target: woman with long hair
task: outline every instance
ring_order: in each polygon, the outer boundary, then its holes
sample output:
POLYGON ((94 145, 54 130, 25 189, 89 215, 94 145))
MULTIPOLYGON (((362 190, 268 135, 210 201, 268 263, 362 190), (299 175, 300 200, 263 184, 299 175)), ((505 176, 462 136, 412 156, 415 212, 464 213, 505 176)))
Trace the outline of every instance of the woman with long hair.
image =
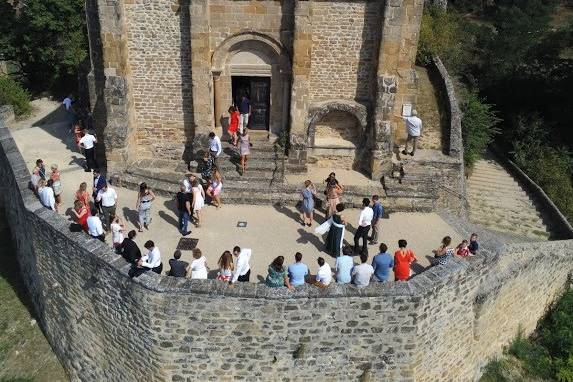
POLYGON ((327 188, 325 192, 326 196, 327 203, 326 212, 326 216, 327 218, 331 216, 336 213, 336 209, 338 204, 340 204, 340 200, 339 196, 343 191, 343 189, 336 179, 330 179, 327 184, 327 188))
POLYGON ((209 186, 207 190, 207 195, 212 199, 212 203, 218 208, 222 207, 221 206, 221 197, 220 197, 222 189, 222 177, 220 171, 217 169, 215 169, 209 186))
POLYGON ((155 196, 151 189, 147 186, 148 185, 144 182, 140 184, 140 188, 137 199, 136 204, 136 209, 138 210, 139 218, 139 232, 142 232, 144 226, 148 230, 152 219, 151 216, 151 206, 155 196))
POLYGON ((285 286, 289 289, 295 289, 290 284, 287 268, 284 265, 284 256, 277 256, 273 261, 268 268, 268 274, 266 280, 266 285, 270 287, 280 287, 285 286))
POLYGON ((434 254, 435 262, 434 260, 434 265, 442 265, 447 264, 450 259, 454 257, 454 250, 451 246, 451 242, 452 240, 450 236, 445 236, 442 240, 441 244, 437 249, 432 251, 434 254))
POLYGON ((77 224, 81 225, 83 229, 86 233, 88 229, 87 224, 87 220, 90 215, 88 208, 83 202, 79 200, 75 200, 74 205, 74 209, 73 207, 72 212, 75 218, 77 224))
POLYGON ((196 218, 195 224, 198 229, 201 225, 201 214, 200 212, 204 205, 205 197, 205 193, 203 187, 198 183, 200 182, 196 179, 192 182, 193 208, 193 213, 196 214, 196 218))
POLYGON ((83 182, 79 185, 79 189, 76 191, 75 196, 75 200, 80 201, 87 207, 89 208, 90 204, 89 205, 90 196, 87 191, 87 183, 83 182))
POLYGON ((52 163, 51 167, 51 171, 50 178, 53 182, 52 187, 54 191, 55 198, 56 204, 57 206, 61 205, 62 201, 61 195, 63 191, 63 189, 61 181, 61 175, 57 165, 52 163))
POLYGON ((314 200, 314 196, 316 193, 316 188, 310 180, 306 180, 304 184, 304 189, 300 192, 303 198, 301 206, 301 224, 310 227, 313 221, 314 200), (306 221, 308 218, 308 224, 306 221))
POLYGON ((238 139, 237 132, 237 131, 239 127, 239 122, 240 114, 235 106, 231 106, 228 110, 229 116, 229 121, 228 132, 231 136, 231 142, 235 147, 237 144, 238 139))
POLYGON ((219 271, 217 275, 217 280, 226 281, 231 281, 232 273, 234 269, 233 257, 230 251, 225 251, 221 256, 218 261, 219 271))
POLYGON ((241 160, 241 174, 242 176, 245 172, 247 167, 248 156, 250 155, 250 148, 251 146, 250 137, 248 133, 248 129, 244 127, 242 134, 240 138, 240 145, 239 145, 241 160))

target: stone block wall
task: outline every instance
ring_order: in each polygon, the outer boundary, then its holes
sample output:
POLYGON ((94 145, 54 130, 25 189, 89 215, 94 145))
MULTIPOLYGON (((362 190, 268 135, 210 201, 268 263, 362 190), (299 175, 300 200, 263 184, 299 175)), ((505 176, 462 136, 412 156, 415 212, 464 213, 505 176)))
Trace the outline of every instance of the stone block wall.
POLYGON ((186 132, 190 130, 192 107, 191 88, 190 23, 186 9, 182 9, 179 1, 124 0, 129 68, 132 84, 131 90, 135 106, 135 117, 137 128, 137 151, 144 156, 159 156, 163 158, 180 159, 187 140, 186 132))
POLYGON ((129 265, 104 244, 81 233, 72 233, 65 218, 43 208, 27 186, 30 174, 7 128, 0 125, 0 202, 5 206, 22 273, 40 324, 72 379, 86 381, 280 380, 355 380, 364 376, 376 380, 409 381, 471 381, 480 377, 480 367, 517 333, 519 327, 529 335, 548 306, 564 288, 573 269, 573 241, 502 245, 495 240, 482 243, 482 253, 468 261, 456 259, 444 266, 434 267, 406 282, 395 282, 358 289, 350 285, 335 285, 323 290, 306 285, 292 293, 284 288, 269 288, 261 284, 244 284, 231 288, 223 282, 179 279, 149 273, 133 280, 127 277, 129 265))
POLYGON ((361 101, 370 101, 374 90, 372 86, 376 73, 377 56, 381 33, 381 16, 384 2, 328 1, 312 2, 312 53, 310 79, 310 98, 312 102, 336 99, 347 99, 361 101))

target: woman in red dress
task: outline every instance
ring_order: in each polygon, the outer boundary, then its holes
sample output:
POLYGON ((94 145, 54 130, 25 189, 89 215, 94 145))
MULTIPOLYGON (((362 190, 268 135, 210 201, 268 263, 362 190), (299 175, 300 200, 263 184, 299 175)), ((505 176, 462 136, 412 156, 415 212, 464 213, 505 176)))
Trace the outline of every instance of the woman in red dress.
POLYGON ((72 211, 76 219, 76 222, 80 225, 81 225, 83 230, 87 232, 88 229, 87 224, 87 220, 90 214, 89 214, 87 206, 81 201, 77 200, 74 203, 74 208, 72 211))
POLYGON ((410 267, 411 263, 417 261, 416 257, 411 249, 406 249, 407 245, 407 241, 402 239, 398 241, 399 249, 395 252, 394 257, 394 273, 396 281, 403 280, 403 281, 407 280, 410 276, 411 272, 410 267))
POLYGON ((235 106, 232 106, 228 109, 229 115, 230 113, 228 131, 229 133, 232 137, 232 144, 236 146, 238 141, 237 132, 239 125, 239 120, 240 114, 235 106))

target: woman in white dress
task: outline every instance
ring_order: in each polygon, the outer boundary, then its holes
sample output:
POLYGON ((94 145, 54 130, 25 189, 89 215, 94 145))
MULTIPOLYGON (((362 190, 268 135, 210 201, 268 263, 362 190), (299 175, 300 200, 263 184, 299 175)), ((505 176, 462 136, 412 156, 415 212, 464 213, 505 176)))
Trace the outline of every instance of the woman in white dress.
POLYGON ((193 248, 192 255, 194 259, 191 263, 190 267, 191 271, 190 279, 207 279, 208 276, 206 260, 205 256, 203 256, 201 250, 197 248, 193 248))
POLYGON ((196 178, 191 185, 193 185, 192 189, 193 197, 193 213, 196 214, 196 227, 200 227, 201 223, 201 214, 200 212, 205 202, 205 192, 203 188, 199 183, 199 182, 196 178))

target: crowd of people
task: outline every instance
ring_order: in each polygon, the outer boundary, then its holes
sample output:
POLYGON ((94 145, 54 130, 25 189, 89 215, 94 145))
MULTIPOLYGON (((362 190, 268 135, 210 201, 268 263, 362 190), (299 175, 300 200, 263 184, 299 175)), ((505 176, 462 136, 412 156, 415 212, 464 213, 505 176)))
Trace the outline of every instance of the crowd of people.
MULTIPOLYGON (((339 197, 345 190, 332 171, 324 182, 325 210, 326 220, 315 229, 316 234, 325 235, 325 251, 335 258, 334 270, 321 256, 317 260, 316 274, 311 275, 309 266, 304 263, 302 253, 296 251, 293 264, 286 266, 284 256, 277 256, 268 267, 265 283, 270 287, 285 287, 291 289, 308 283, 323 288, 334 282, 341 284, 352 283, 359 287, 367 286, 371 281, 387 282, 392 269, 396 280, 407 280, 412 274, 412 264, 418 260, 405 239, 399 240, 393 255, 389 254, 387 243, 379 244, 377 253, 369 263, 368 245, 378 245, 381 220, 384 216, 384 209, 377 194, 364 199, 356 227, 353 246, 344 245, 345 230, 348 223, 343 213, 345 208, 339 197), (359 262, 355 263, 354 256, 359 256, 359 262)), ((105 242, 106 233, 111 233, 112 247, 131 264, 130 277, 136 277, 149 270, 161 274, 163 270, 160 249, 151 239, 144 243, 145 253, 141 252, 136 242, 137 233, 149 228, 152 222, 151 213, 152 204, 156 197, 152 189, 142 182, 134 205, 138 215, 137 230, 130 230, 124 238, 125 225, 116 212, 118 194, 97 167, 95 157, 96 137, 76 122, 73 127, 76 144, 84 152, 86 160, 85 170, 94 172, 90 195, 87 182, 81 182, 76 192, 72 214, 79 228, 94 238, 105 242)), ((202 221, 201 211, 208 197, 214 206, 221 208, 222 177, 219 167, 218 158, 222 151, 221 139, 213 132, 209 134, 209 147, 204 152, 200 178, 189 171, 180 183, 179 191, 174 198, 178 216, 178 229, 182 236, 190 235, 189 222, 200 228, 202 221)), ((48 173, 42 159, 38 159, 32 173, 30 184, 44 206, 55 211, 62 205, 62 179, 57 164, 52 164, 48 173)), ((250 281, 252 249, 235 246, 232 251, 226 250, 219 256, 216 273, 211 278, 231 283, 250 281)), ((241 159, 240 173, 244 174, 251 145, 246 126, 250 109, 248 102, 239 108, 233 106, 229 108, 230 116, 228 130, 233 145, 238 146, 241 159)), ((208 279, 209 269, 206 258, 199 248, 193 248, 191 263, 181 260, 182 254, 180 250, 176 250, 169 262, 170 269, 165 274, 175 277, 188 277, 192 279, 208 279)), ((475 255, 479 248, 476 233, 453 248, 451 236, 444 237, 438 248, 434 250, 433 265, 443 265, 456 255, 463 258, 475 255)), ((317 188, 310 180, 306 180, 301 191, 300 224, 311 227, 313 223, 317 188)))

